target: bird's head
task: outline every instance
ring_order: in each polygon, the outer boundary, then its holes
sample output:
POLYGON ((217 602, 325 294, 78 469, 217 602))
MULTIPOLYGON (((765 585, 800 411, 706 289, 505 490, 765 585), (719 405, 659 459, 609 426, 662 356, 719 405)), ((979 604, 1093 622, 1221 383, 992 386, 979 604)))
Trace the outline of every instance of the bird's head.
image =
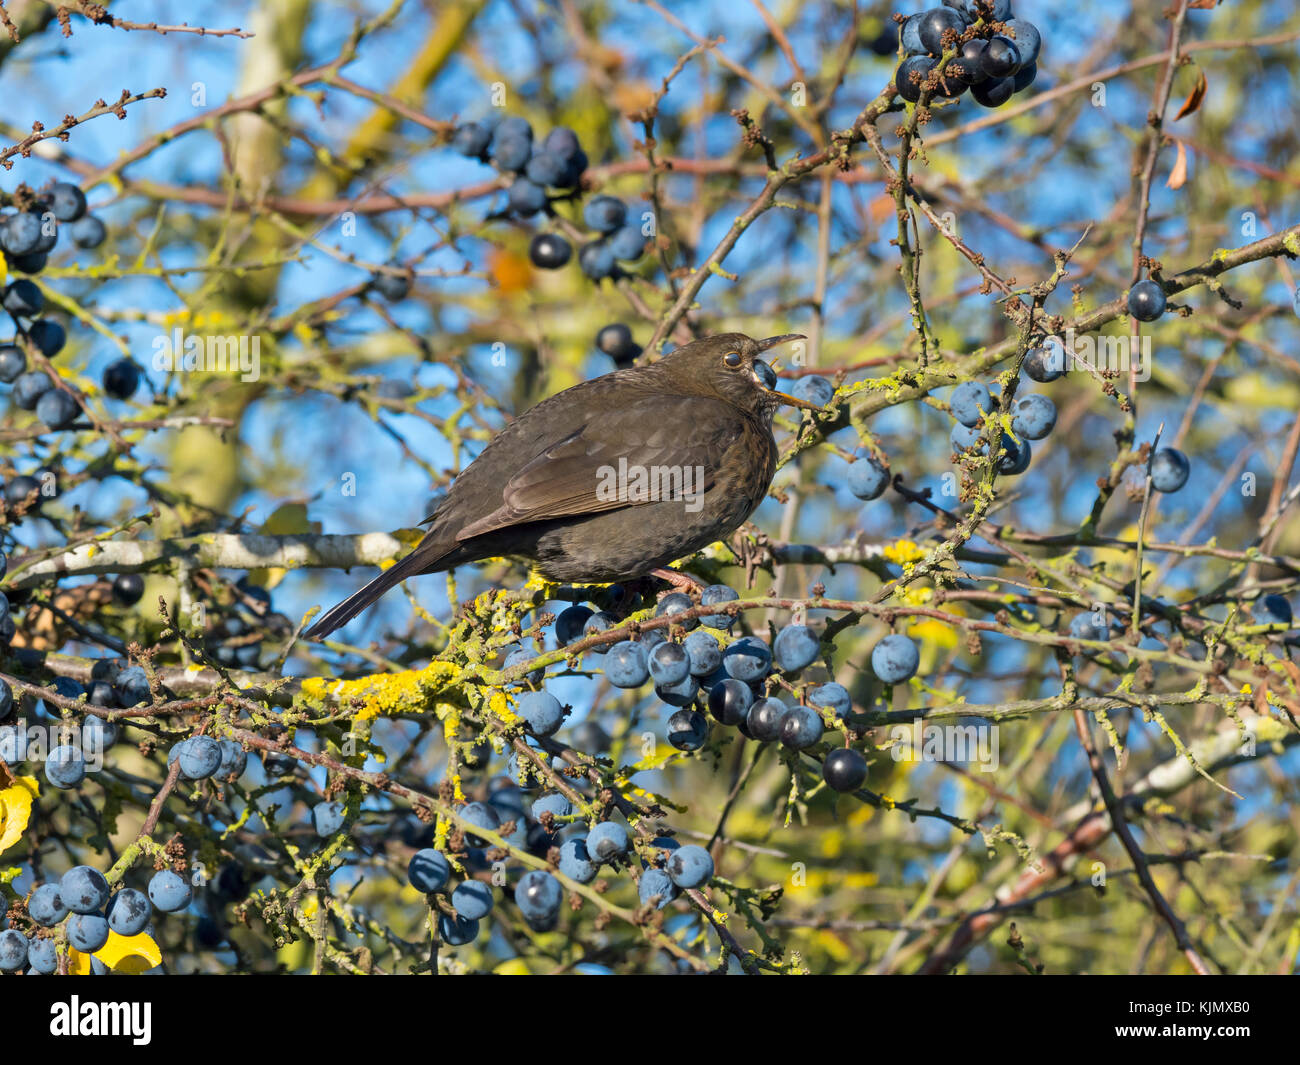
POLYGON ((769 418, 778 406, 785 404, 811 410, 823 410, 818 405, 779 391, 777 375, 760 355, 774 346, 789 341, 807 339, 797 333, 756 340, 740 333, 726 333, 694 341, 674 350, 661 360, 661 365, 697 392, 716 395, 737 407, 769 418))

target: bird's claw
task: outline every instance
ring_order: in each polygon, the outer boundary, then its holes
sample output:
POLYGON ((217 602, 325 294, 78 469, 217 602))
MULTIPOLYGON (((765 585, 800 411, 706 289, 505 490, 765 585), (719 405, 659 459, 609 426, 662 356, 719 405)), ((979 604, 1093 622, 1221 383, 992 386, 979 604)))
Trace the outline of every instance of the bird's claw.
POLYGON ((705 582, 691 574, 665 567, 653 569, 650 575, 666 581, 675 589, 687 593, 700 590, 707 586, 705 582))

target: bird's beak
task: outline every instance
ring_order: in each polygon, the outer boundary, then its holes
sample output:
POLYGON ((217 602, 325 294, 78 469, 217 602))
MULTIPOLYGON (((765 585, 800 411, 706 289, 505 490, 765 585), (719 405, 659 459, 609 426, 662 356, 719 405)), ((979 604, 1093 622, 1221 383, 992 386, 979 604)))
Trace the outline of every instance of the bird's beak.
MULTIPOLYGON (((813 411, 820 411, 825 409, 815 404, 778 390, 775 386, 778 380, 775 371, 765 361, 756 359, 754 363, 754 380, 771 395, 777 398, 784 404, 813 411)), ((759 343, 760 347, 769 346, 791 339, 807 339, 800 335, 793 334, 780 337, 769 338, 759 343)))
POLYGON ((785 404, 812 411, 820 412, 826 409, 813 403, 773 389, 770 392, 781 400, 785 404))
POLYGON ((806 336, 799 334, 786 334, 767 338, 757 342, 757 347, 760 352, 768 350, 776 345, 796 340, 807 340, 806 336))

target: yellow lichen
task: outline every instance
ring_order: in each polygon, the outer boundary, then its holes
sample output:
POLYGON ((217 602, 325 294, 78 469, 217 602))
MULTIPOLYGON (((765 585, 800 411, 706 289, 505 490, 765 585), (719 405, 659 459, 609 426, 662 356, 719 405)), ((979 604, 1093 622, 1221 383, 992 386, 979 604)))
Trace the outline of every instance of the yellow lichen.
POLYGON ((512 710, 507 696, 503 691, 496 690, 488 697, 487 704, 490 713, 509 726, 517 724, 522 720, 512 710))
MULTIPOLYGON (((436 712, 443 722, 444 738, 449 748, 453 747, 458 741, 462 722, 460 708, 454 704, 443 702, 439 702, 436 707, 436 712)), ((454 791, 454 799, 458 802, 465 801, 461 775, 459 771, 459 763, 455 762, 455 767, 450 776, 454 791)))
POLYGON ((434 697, 456 686, 463 676, 463 670, 452 662, 434 661, 422 669, 371 675, 350 680, 331 680, 323 678, 305 678, 300 685, 301 693, 310 699, 332 698, 344 706, 359 702, 361 707, 356 716, 359 721, 405 713, 420 713, 429 709, 434 697))
POLYGON ((889 561, 899 564, 904 564, 921 560, 925 557, 925 551, 913 541, 905 539, 900 539, 894 543, 886 546, 882 549, 883 556, 889 561))

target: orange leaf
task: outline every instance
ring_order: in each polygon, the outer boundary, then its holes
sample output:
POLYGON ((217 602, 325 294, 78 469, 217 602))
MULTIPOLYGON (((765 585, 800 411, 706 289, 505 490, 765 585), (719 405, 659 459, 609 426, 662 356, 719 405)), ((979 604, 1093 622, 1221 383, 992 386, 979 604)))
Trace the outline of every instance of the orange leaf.
POLYGON ((1188 174, 1187 153, 1183 142, 1177 141, 1178 151, 1176 162, 1169 175, 1166 184, 1170 189, 1180 189, 1186 182, 1188 174))
POLYGON ((519 292, 528 289, 532 281, 532 271, 527 259, 506 250, 494 250, 490 255, 490 272, 498 287, 506 292, 519 292))
POLYGON ((869 216, 874 224, 881 225, 896 213, 896 203, 892 195, 882 194, 871 200, 868 206, 869 216))
POLYGON ((1203 70, 1198 69, 1197 81, 1191 92, 1181 107, 1174 120, 1177 120, 1196 111, 1201 106, 1208 88, 1207 78, 1203 70))

